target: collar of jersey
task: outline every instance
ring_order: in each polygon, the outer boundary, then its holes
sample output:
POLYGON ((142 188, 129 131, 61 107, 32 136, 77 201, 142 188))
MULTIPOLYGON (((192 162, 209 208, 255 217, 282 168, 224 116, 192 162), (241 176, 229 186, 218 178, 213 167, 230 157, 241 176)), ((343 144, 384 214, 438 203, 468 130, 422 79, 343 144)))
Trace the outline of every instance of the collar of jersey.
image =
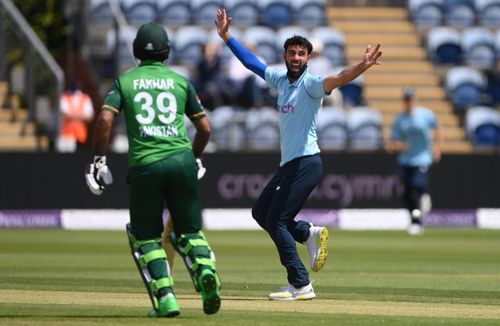
POLYGON ((145 61, 141 61, 141 64, 140 62, 139 66, 150 65, 155 65, 162 66, 164 65, 163 62, 155 60, 143 60, 145 61))

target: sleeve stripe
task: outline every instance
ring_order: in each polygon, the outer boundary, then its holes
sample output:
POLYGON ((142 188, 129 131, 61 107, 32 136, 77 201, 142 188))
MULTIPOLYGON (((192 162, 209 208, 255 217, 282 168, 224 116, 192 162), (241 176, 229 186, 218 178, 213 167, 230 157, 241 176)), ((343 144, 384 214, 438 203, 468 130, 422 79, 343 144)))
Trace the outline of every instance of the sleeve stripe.
POLYGON ((106 109, 112 111, 116 113, 119 113, 119 110, 109 105, 105 104, 103 105, 102 105, 101 109, 106 109))
POLYGON ((198 113, 197 113, 190 116, 188 117, 191 119, 198 117, 204 116, 205 114, 205 112, 203 111, 198 113))

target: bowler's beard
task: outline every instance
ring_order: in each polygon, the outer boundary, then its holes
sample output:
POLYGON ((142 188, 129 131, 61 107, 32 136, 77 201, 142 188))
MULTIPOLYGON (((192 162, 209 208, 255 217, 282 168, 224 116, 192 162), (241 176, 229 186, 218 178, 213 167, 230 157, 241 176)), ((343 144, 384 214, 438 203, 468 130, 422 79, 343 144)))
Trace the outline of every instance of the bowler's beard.
POLYGON ((289 80, 293 82, 294 81, 296 80, 303 74, 307 67, 307 63, 302 66, 300 70, 296 72, 291 70, 290 64, 287 62, 286 61, 287 72, 287 76, 289 80))

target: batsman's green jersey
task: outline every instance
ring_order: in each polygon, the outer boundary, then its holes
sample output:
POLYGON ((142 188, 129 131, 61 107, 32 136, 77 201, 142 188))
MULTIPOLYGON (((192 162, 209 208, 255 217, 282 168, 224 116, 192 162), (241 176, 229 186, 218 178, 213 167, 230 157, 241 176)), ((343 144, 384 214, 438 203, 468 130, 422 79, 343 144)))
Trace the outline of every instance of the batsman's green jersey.
POLYGON ((191 149, 191 144, 186 131, 184 118, 185 114, 192 122, 205 117, 205 113, 193 87, 187 79, 170 70, 162 63, 158 61, 143 61, 139 66, 123 74, 115 80, 104 101, 102 109, 117 112, 123 111, 125 116, 129 146, 128 157, 129 167, 134 167, 146 165, 172 156, 180 152, 191 149))

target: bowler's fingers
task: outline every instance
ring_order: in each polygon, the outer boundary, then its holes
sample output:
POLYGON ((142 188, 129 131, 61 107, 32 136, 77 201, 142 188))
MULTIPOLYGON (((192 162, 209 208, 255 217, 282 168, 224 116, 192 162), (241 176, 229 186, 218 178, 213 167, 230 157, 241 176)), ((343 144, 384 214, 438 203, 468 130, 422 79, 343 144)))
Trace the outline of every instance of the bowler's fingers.
POLYGON ((373 51, 374 52, 371 52, 370 56, 373 62, 374 61, 377 65, 379 64, 381 63, 377 62, 377 60, 381 57, 382 53, 382 51, 379 51, 380 47, 380 44, 377 44, 377 45, 373 51))

